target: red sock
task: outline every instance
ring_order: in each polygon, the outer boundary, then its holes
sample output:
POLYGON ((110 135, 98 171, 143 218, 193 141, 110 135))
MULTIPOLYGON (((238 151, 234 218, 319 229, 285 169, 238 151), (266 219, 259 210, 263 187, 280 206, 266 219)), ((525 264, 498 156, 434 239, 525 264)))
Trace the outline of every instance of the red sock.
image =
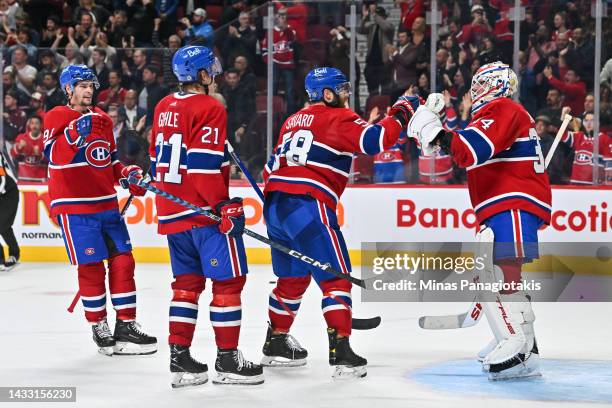
POLYGON ((279 332, 288 333, 298 311, 301 303, 302 296, 306 290, 311 280, 311 275, 301 277, 282 277, 277 280, 277 285, 270 294, 269 301, 269 317, 273 330, 279 332))
POLYGON ((215 334, 216 344, 219 349, 234 349, 238 347, 238 343, 241 323, 241 292, 246 281, 246 276, 241 276, 222 281, 213 281, 213 298, 210 304, 210 318, 215 334))
POLYGON ((131 252, 116 254, 108 260, 109 270, 109 287, 111 295, 111 300, 117 315, 117 319, 125 321, 131 321, 136 319, 136 289, 134 277, 135 262, 131 252))
POLYGON ((323 292, 322 308, 325 320, 326 320, 328 327, 336 329, 338 335, 348 337, 351 333, 352 308, 351 289, 351 283, 343 279, 338 278, 320 282, 320 286, 323 292))
POLYGON ((169 344, 177 344, 187 347, 191 346, 192 341, 197 321, 198 311, 198 301, 200 295, 204 289, 205 283, 204 276, 193 274, 178 275, 172 284, 173 294, 169 312, 169 344))
POLYGON ((106 318, 106 293, 105 280, 106 270, 103 262, 95 262, 97 263, 84 264, 78 265, 78 274, 79 290, 85 313, 86 320, 91 324, 95 324, 106 318))
MULTIPOLYGON (((505 259, 497 261, 496 260, 496 264, 502 269, 505 283, 514 283, 516 284, 521 282, 521 278, 522 260, 514 258, 512 259, 505 259)), ((502 291, 499 293, 506 294, 511 294, 516 292, 516 290, 509 290, 507 291, 502 291)))

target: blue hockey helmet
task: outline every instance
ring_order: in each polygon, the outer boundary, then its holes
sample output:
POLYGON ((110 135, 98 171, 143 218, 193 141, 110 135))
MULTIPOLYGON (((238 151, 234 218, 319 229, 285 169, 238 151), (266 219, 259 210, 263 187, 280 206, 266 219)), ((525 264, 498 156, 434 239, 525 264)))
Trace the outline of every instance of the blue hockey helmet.
POLYGON ((305 88, 310 101, 313 102, 321 101, 323 98, 323 93, 324 89, 329 89, 335 93, 346 92, 350 95, 351 93, 351 85, 344 74, 339 69, 327 67, 323 67, 319 68, 316 68, 308 73, 305 79, 305 88))
POLYGON ((73 91, 76 84, 83 81, 92 81, 96 89, 99 88, 99 83, 94 71, 89 68, 85 65, 81 64, 82 65, 69 65, 63 69, 60 75, 60 85, 65 94, 68 96, 66 89, 66 85, 70 86, 71 91, 73 91))
POLYGON ((174 55, 172 62, 173 70, 174 74, 180 83, 188 83, 197 81, 199 70, 205 70, 211 78, 223 72, 221 64, 210 49, 204 46, 191 45, 180 48, 174 55))

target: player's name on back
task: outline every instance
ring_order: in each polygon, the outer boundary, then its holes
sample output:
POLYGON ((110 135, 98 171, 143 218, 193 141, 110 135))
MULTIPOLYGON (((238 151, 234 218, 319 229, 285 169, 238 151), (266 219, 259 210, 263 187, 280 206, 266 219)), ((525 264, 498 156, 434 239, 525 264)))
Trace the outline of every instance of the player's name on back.
POLYGON ((286 128, 291 129, 297 127, 310 127, 314 119, 314 114, 307 114, 299 113, 294 115, 287 120, 286 128))
POLYGON ((161 127, 172 127, 177 128, 179 127, 178 123, 178 119, 179 113, 177 112, 161 112, 159 115, 158 122, 158 126, 161 127))

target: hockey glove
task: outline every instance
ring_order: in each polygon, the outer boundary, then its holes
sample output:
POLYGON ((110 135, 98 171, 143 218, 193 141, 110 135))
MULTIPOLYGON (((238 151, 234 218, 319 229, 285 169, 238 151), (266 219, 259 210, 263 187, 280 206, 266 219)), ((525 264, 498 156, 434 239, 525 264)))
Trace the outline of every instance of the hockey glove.
POLYGON ((425 105, 427 107, 435 113, 439 115, 443 110, 445 106, 444 97, 441 93, 431 93, 427 98, 425 105))
POLYGON ((420 100, 418 96, 402 96, 393 104, 388 113, 389 116, 393 116, 401 122, 403 128, 407 125, 413 115, 420 104, 420 100))
POLYGON ((102 115, 95 113, 88 113, 70 122, 64 133, 69 144, 75 145, 79 148, 85 145, 86 143, 98 138, 102 137, 104 129, 109 125, 107 120, 102 115))
POLYGON ((221 221, 219 225, 219 230, 223 233, 236 238, 241 236, 243 234, 245 226, 245 219, 242 198, 232 198, 232 199, 220 202, 216 207, 217 214, 221 217, 221 221))
POLYGON ((427 156, 432 155, 438 150, 437 147, 432 144, 439 135, 445 131, 437 114, 427 107, 423 105, 418 108, 408 123, 407 132, 408 136, 417 139, 423 155, 427 156))
POLYGON ((129 183, 128 178, 132 175, 136 176, 139 182, 144 179, 142 170, 139 166, 135 165, 131 165, 124 167, 121 171, 121 177, 119 181, 122 187, 129 190, 130 194, 137 196, 144 196, 147 190, 144 188, 136 184, 129 183))

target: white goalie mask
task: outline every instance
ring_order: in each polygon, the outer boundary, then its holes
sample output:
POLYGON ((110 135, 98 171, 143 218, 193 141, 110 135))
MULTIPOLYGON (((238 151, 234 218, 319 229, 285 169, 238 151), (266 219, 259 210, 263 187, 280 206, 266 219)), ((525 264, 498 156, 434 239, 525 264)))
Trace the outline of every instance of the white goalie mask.
POLYGON ((477 70, 472 79, 470 92, 472 103, 472 111, 475 111, 485 104, 495 99, 502 97, 511 97, 517 91, 518 81, 516 74, 508 65, 498 61, 484 65, 477 70))

